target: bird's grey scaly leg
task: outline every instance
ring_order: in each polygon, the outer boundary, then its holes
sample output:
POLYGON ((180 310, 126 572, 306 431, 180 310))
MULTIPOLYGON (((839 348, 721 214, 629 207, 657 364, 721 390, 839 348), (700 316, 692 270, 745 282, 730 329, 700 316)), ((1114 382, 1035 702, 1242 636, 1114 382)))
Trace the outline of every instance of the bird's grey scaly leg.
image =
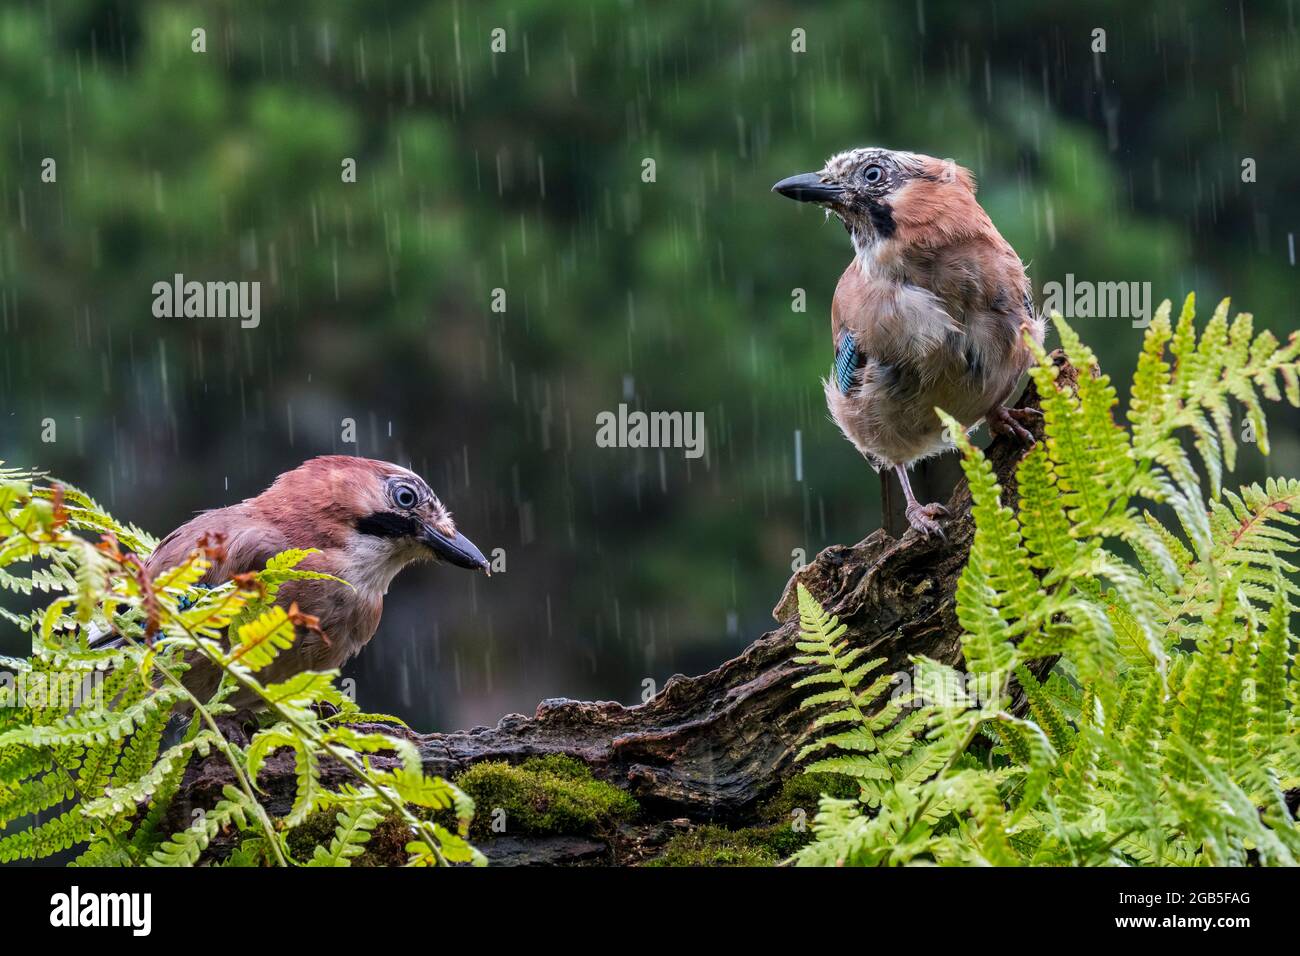
POLYGON ((939 503, 920 504, 913 493, 905 465, 895 465, 894 469, 900 481, 907 503, 905 513, 910 526, 926 539, 934 535, 944 540, 945 537, 936 519, 948 515, 948 510, 939 503))

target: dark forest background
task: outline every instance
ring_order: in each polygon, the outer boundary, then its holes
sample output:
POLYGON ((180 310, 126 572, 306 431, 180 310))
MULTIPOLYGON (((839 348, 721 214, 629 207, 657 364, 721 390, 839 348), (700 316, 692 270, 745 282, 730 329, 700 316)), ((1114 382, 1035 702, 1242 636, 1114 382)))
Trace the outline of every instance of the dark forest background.
MULTIPOLYGON (((154 533, 259 491, 279 472, 321 452, 353 452, 409 464, 424 474, 483 550, 505 548, 508 571, 489 580, 440 567, 410 570, 395 583, 378 637, 350 670, 363 708, 395 711, 426 730, 488 723, 550 695, 638 701, 646 681, 709 668, 759 634, 798 554, 862 538, 879 524, 879 481, 826 418, 819 380, 829 367, 828 303, 851 250, 840 226, 768 192, 772 183, 851 145, 884 145, 954 158, 977 173, 983 205, 1026 262, 1036 287, 1066 279, 1151 282, 1156 301, 1195 289, 1205 314, 1223 294, 1282 335, 1297 327, 1295 254, 1300 168, 1300 60, 1296 3, 778 2, 136 2, 15 0, 0 15, 0 459, 49 470, 154 533), (624 401, 637 408, 704 412, 709 455, 595 447, 595 415, 624 401), (261 327, 244 330, 235 319, 155 319, 151 287, 173 277, 262 282, 261 327), (357 183, 340 182, 344 157, 357 160, 357 183), (356 420, 357 445, 342 444, 343 419, 356 420), (191 52, 193 28, 206 29, 207 53, 191 52), (57 160, 57 183, 40 181, 45 157, 57 160), (791 310, 793 289, 806 289, 807 312, 791 310), (506 312, 490 310, 494 288, 506 289, 506 312), (489 50, 495 28, 505 29, 506 53, 489 50), (643 159, 655 159, 657 182, 642 182, 643 159), (806 31, 806 53, 791 52, 794 29, 806 31), (1106 53, 1091 52, 1096 28, 1106 30, 1106 53), (1244 159, 1254 159, 1258 181, 1242 182, 1244 159), (43 420, 54 419, 58 440, 42 442, 43 420)), ((1127 380, 1143 335, 1123 318, 1075 322, 1115 378, 1127 380)), ((1238 475, 1300 474, 1296 421, 1279 412, 1270 461, 1247 448, 1238 475)), ((0 651, 20 651, 23 637, 0 634, 0 651)))

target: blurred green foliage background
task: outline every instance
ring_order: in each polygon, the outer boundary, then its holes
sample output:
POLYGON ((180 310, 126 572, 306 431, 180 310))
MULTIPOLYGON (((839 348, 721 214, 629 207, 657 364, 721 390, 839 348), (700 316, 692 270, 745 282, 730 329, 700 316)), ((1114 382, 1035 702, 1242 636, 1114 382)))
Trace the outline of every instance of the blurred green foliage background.
MULTIPOLYGON (((770 626, 769 611, 799 555, 862 538, 879 524, 879 481, 827 419, 818 380, 830 366, 829 299, 851 250, 840 226, 768 192, 772 183, 850 146, 876 144, 952 157, 977 172, 983 205, 1026 262, 1035 286, 1066 279, 1152 282, 1156 301, 1195 289, 1205 313, 1223 294, 1283 335, 1294 329, 1300 73, 1296 3, 826 2, 252 2, 14 1, 0 12, 0 459, 48 469, 154 533, 261 490, 278 472, 318 453, 353 452, 412 465, 429 479, 479 546, 505 549, 508 573, 486 580, 426 567, 398 578, 377 639, 349 670, 364 708, 395 710, 430 730, 490 721, 548 695, 639 700, 647 681, 709 668, 770 626), (709 455, 596 448, 595 415, 624 401, 638 408, 705 412, 709 455), (262 282, 262 325, 245 331, 235 319, 155 319, 151 285, 173 277, 262 282), (343 418, 357 421, 358 444, 341 443, 343 418), (340 181, 343 158, 357 160, 357 183, 340 181), (206 53, 191 51, 193 28, 206 29, 206 53), (46 156, 57 160, 57 182, 39 177, 46 156), (489 309, 494 288, 506 290, 506 312, 489 309), (1242 182, 1243 159, 1256 160, 1257 182, 1242 182), (807 312, 792 311, 793 289, 806 289, 807 312), (1106 52, 1093 54, 1094 29, 1106 30, 1106 52), (43 420, 54 419, 58 440, 42 442, 43 420), (796 480, 795 431, 801 432, 802 480, 796 480), (656 182, 642 182, 644 159, 655 160, 656 182), (499 27, 507 50, 489 48, 499 27)), ((1142 335, 1122 318, 1076 322, 1117 380, 1129 376, 1142 335)), ((1272 459, 1247 450, 1239 475, 1300 474, 1296 421, 1277 411, 1272 459)))

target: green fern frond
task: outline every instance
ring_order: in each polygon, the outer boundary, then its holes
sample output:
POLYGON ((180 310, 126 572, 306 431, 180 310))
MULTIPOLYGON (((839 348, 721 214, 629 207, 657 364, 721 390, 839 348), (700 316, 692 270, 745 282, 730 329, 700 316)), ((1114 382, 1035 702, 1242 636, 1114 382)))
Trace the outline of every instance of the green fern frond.
POLYGON ((293 645, 296 635, 295 626, 282 607, 276 606, 266 611, 251 622, 240 627, 238 633, 238 643, 231 654, 231 660, 242 662, 255 671, 269 665, 281 651, 293 645))
POLYGON ((61 768, 15 785, 11 784, 0 787, 0 829, 13 820, 29 815, 38 813, 60 804, 74 795, 73 782, 67 772, 61 768))
POLYGON ((345 867, 351 865, 351 860, 359 856, 364 852, 372 831, 383 819, 379 813, 363 803, 339 811, 336 816, 337 825, 334 836, 328 847, 317 846, 307 865, 313 867, 345 867))
POLYGON ((963 645, 969 665, 973 671, 991 674, 1003 672, 1010 667, 1015 655, 1011 641, 1030 625, 1039 587, 1021 538, 1019 524, 1014 513, 1001 502, 1001 490, 990 464, 981 451, 973 446, 958 422, 944 412, 938 413, 963 454, 962 464, 971 492, 976 531, 969 558, 958 584, 957 616, 964 630, 963 645))
POLYGON ((1245 741, 1256 760, 1273 764, 1282 751, 1290 722, 1296 718, 1288 713, 1287 686, 1287 665, 1292 656, 1292 640, 1289 628, 1291 609, 1286 593, 1279 581, 1265 626, 1260 634, 1252 675, 1255 693, 1245 741))
POLYGON ((162 791, 179 771, 183 771, 191 755, 196 752, 202 758, 208 754, 215 741, 215 735, 210 731, 204 731, 169 748, 155 760, 149 760, 142 770, 135 766, 119 767, 119 785, 106 789, 102 795, 83 805, 83 812, 90 817, 106 817, 135 811, 138 805, 146 803, 162 791))
POLYGON ((223 828, 232 824, 243 828, 247 827, 251 809, 244 794, 232 786, 223 787, 224 798, 209 811, 200 814, 190 827, 174 835, 150 855, 147 862, 149 866, 192 866, 197 862, 212 840, 223 828))
POLYGON ((120 710, 78 712, 59 719, 49 724, 14 728, 0 733, 0 748, 12 745, 35 747, 51 745, 104 744, 121 739, 154 719, 160 710, 165 711, 184 697, 183 692, 172 688, 161 688, 127 708, 120 710))
POLYGON ((1036 721, 1035 726, 1042 729, 1055 752, 1068 753, 1072 749, 1074 741, 1074 732, 1069 723, 1046 693, 1041 683, 1023 664, 1016 668, 1017 681, 1024 692, 1031 711, 1036 721))
POLYGON ((37 825, 0 838, 0 863, 7 863, 22 859, 39 860, 88 841, 94 832, 92 822, 75 809, 61 812, 58 816, 37 825))

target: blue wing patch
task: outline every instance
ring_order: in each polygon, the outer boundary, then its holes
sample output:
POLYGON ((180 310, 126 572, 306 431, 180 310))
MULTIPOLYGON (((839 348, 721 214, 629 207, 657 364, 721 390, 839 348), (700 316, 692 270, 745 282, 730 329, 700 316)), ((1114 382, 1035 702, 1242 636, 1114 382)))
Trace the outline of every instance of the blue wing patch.
MULTIPOLYGON (((177 603, 178 610, 183 612, 191 608, 197 603, 198 599, 185 595, 180 598, 177 603)), ((212 586, 200 583, 193 586, 197 589, 209 590, 212 586)))
POLYGON ((841 393, 847 395, 857 383, 856 373, 862 364, 862 358, 856 347, 854 336, 848 332, 844 332, 841 337, 835 354, 833 372, 835 381, 841 393))

